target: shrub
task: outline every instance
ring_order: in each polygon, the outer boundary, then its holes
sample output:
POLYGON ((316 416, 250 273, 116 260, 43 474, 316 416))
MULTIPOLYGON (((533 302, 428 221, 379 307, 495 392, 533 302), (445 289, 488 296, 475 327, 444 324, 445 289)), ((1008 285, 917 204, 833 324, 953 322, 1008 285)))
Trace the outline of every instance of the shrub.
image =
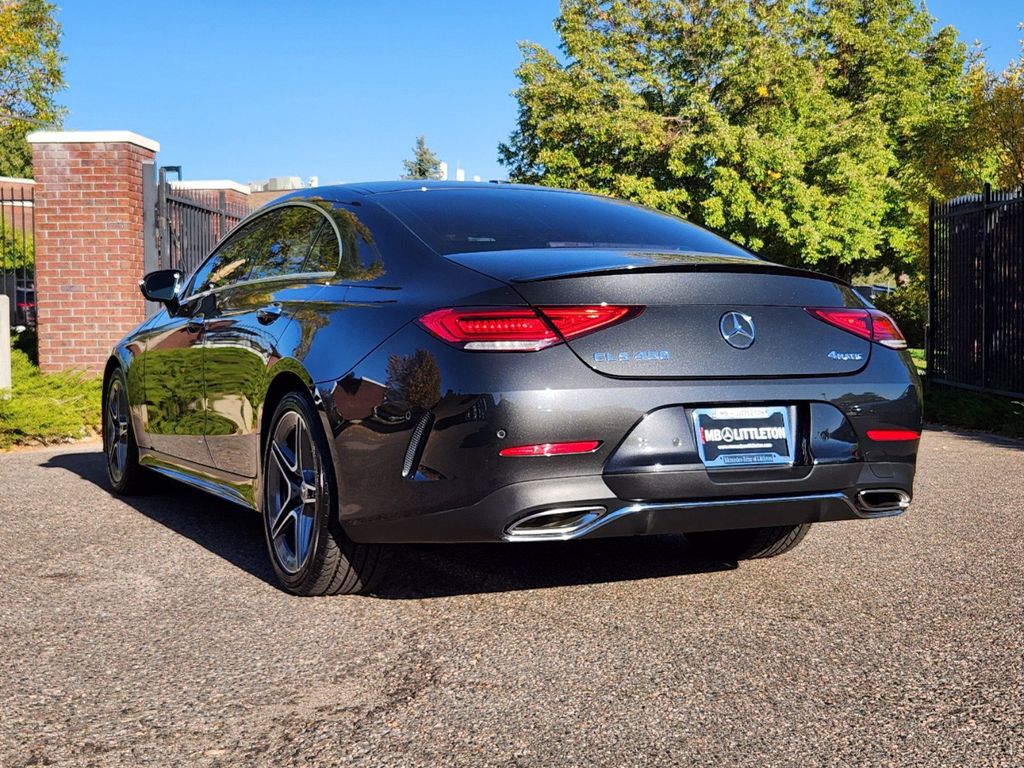
POLYGON ((12 349, 12 389, 9 397, 0 396, 0 447, 21 444, 62 442, 95 434, 100 428, 102 378, 71 372, 46 374, 40 371, 20 349, 12 349))

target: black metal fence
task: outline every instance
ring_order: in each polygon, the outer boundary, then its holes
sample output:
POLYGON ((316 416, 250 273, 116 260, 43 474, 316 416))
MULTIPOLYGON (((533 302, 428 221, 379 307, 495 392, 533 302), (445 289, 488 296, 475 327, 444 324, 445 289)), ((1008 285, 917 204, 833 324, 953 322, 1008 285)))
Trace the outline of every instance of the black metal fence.
POLYGON ((187 273, 196 267, 211 252, 214 247, 250 210, 246 205, 228 202, 224 191, 175 189, 167 180, 167 171, 173 168, 161 168, 159 173, 156 222, 157 232, 158 265, 163 268, 175 268, 187 273))
POLYGON ((934 383, 1024 398, 1024 190, 993 191, 987 184, 983 192, 932 205, 930 213, 930 257, 928 359, 929 380, 934 383))
POLYGON ((10 297, 11 324, 35 328, 37 318, 34 279, 34 193, 31 187, 15 184, 4 184, 0 181, 0 292, 10 297))

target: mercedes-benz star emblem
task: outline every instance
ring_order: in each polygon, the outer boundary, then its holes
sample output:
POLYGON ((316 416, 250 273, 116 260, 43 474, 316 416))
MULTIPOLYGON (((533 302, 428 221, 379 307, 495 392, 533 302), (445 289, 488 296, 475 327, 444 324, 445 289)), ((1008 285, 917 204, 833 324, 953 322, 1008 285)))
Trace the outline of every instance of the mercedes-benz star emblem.
POLYGON ((737 349, 747 349, 755 342, 755 327, 752 318, 748 315, 735 311, 724 313, 720 321, 720 327, 721 335, 728 344, 737 349))

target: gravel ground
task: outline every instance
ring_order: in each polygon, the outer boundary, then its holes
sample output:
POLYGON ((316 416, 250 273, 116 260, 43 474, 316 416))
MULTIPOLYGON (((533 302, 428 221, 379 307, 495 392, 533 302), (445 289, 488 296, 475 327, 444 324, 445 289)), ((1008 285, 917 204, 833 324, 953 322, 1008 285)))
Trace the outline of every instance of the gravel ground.
POLYGON ((101 455, 94 446, 0 455, 0 766, 436 765, 501 766, 794 765, 1024 765, 1024 444, 971 435, 929 431, 923 441, 915 504, 901 519, 817 525, 799 549, 781 558, 729 567, 696 558, 681 536, 566 544, 404 547, 397 554, 398 573, 380 597, 292 598, 274 586, 257 517, 182 488, 125 502, 105 490, 101 455))

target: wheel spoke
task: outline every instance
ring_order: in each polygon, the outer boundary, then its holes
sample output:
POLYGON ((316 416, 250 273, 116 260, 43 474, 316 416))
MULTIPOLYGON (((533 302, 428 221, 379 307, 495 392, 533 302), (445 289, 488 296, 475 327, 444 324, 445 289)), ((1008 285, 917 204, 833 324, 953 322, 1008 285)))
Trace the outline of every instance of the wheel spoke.
POLYGON ((297 474, 297 469, 294 459, 287 454, 287 447, 277 440, 273 440, 270 445, 273 458, 282 476, 290 483, 294 482, 297 474))
POLYGON ((276 540, 282 534, 289 522, 296 518, 299 507, 294 506, 290 508, 282 508, 271 527, 271 538, 276 540))
POLYGON ((297 478, 301 481, 303 474, 303 456, 305 445, 304 423, 301 418, 296 420, 294 436, 295 456, 295 470, 297 478))
POLYGON ((287 476, 283 475, 276 479, 277 493, 270 496, 276 504, 276 510, 270 521, 271 537, 276 539, 286 525, 289 514, 296 508, 294 485, 289 482, 287 476))
POLYGON ((301 567, 304 563, 308 554, 310 542, 310 536, 312 528, 312 518, 303 513, 303 506, 296 507, 295 542, 296 568, 301 567))

